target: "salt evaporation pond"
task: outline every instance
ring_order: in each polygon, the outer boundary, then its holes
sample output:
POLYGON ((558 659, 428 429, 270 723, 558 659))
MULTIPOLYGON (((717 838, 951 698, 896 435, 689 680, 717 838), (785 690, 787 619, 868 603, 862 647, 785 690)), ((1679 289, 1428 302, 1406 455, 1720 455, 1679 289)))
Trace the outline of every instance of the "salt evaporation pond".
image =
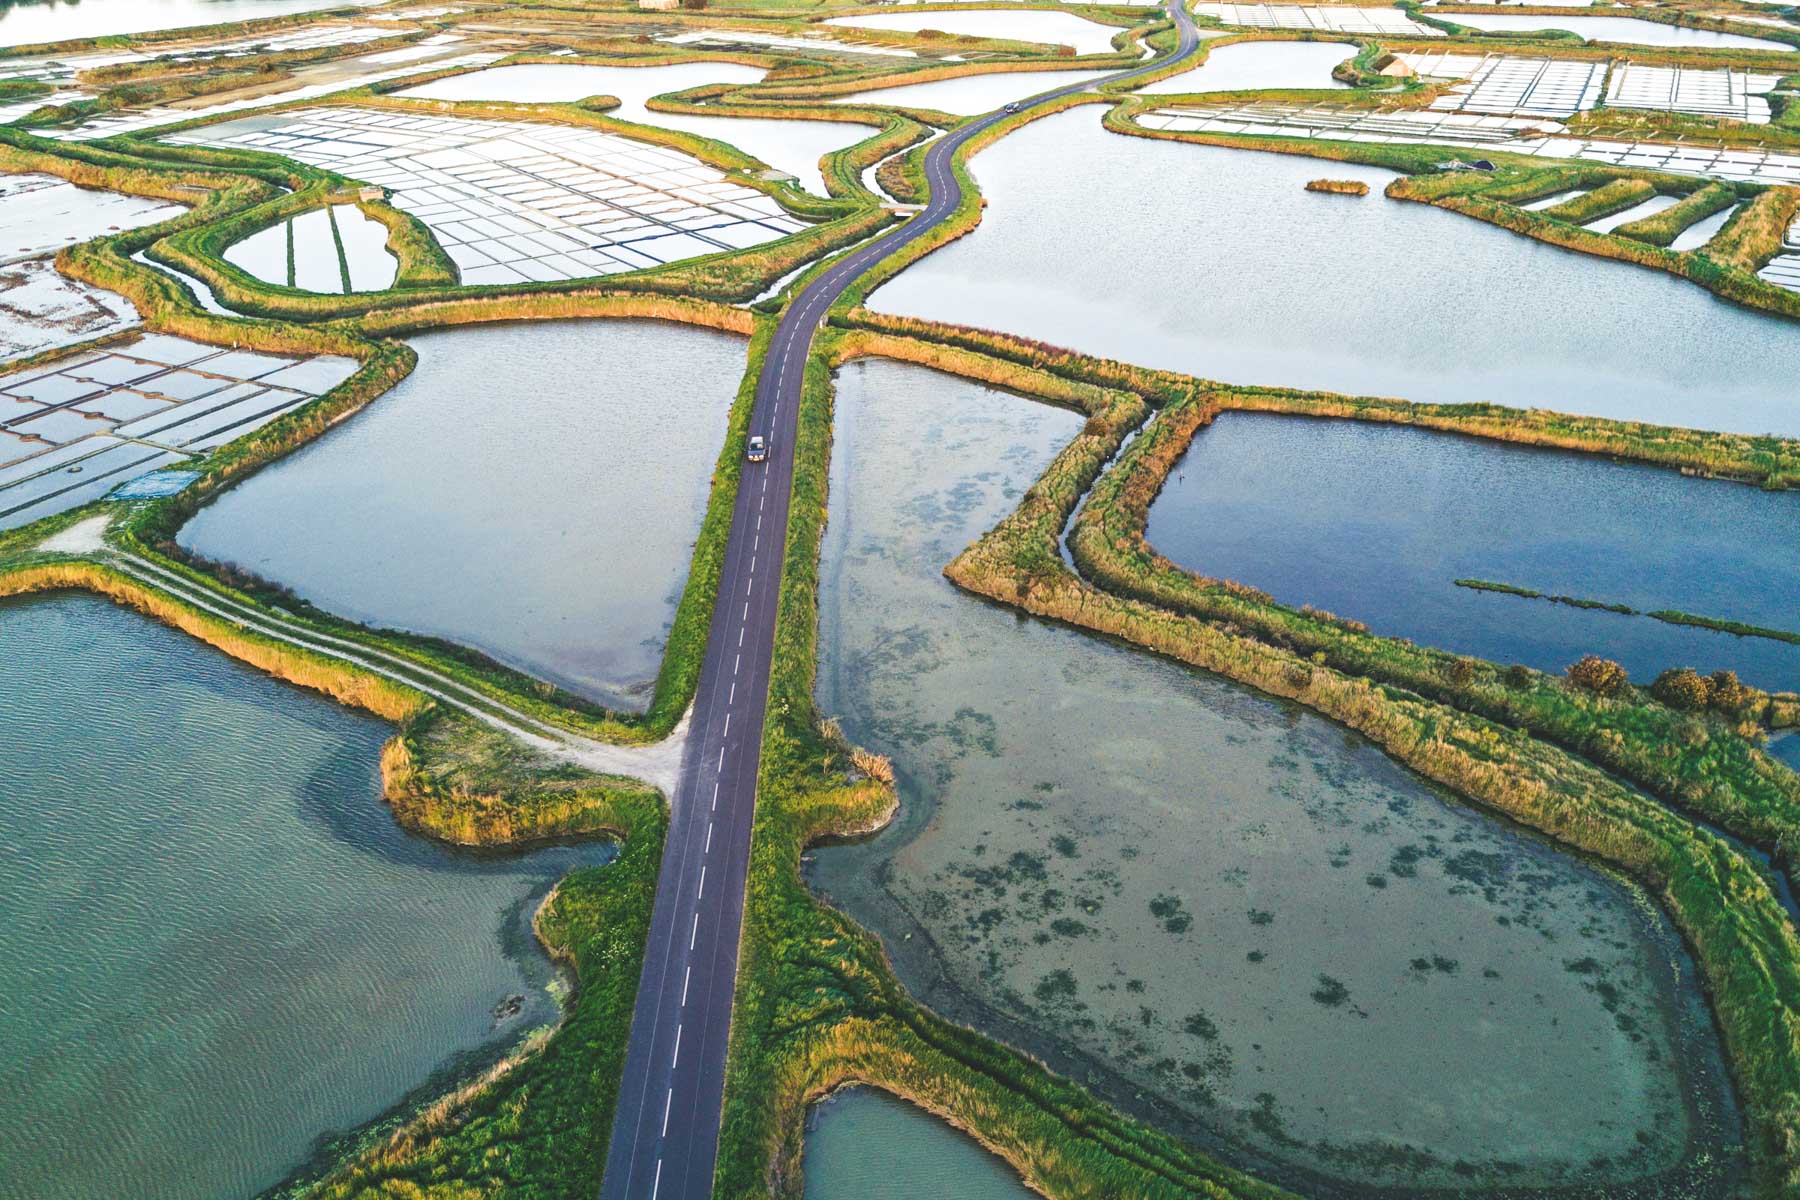
POLYGON ((1794 49, 1792 45, 1772 40, 1710 30, 1694 29, 1629 17, 1498 14, 1456 12, 1442 14, 1442 18, 1474 29, 1502 32, 1532 32, 1542 30, 1567 30, 1586 40, 1626 44, 1704 48, 1740 48, 1781 51, 1794 49))
POLYGON ((853 16, 828 19, 821 24, 876 30, 911 32, 933 30, 953 36, 969 36, 1069 46, 1079 55, 1113 53, 1112 38, 1126 31, 1121 27, 1106 25, 1062 12, 976 8, 958 11, 937 11, 853 16))
POLYGON ((1589 651, 1619 660, 1643 683, 1670 666, 1736 670, 1748 681, 1777 691, 1800 688, 1800 646, 1458 587, 1456 579, 1479 579, 1650 611, 1674 610, 1800 632, 1793 599, 1800 586, 1800 495, 1684 477, 1670 470, 1393 426, 1228 412, 1199 434, 1151 509, 1147 537, 1160 553, 1201 574, 1251 584, 1294 606, 1307 603, 1365 622, 1378 632, 1505 663, 1519 662, 1555 673, 1589 651))
POLYGON ((524 64, 492 68, 440 80, 400 93, 407 96, 455 100, 498 100, 532 102, 568 102, 598 95, 615 96, 621 105, 605 114, 627 121, 686 131, 726 142, 777 169, 794 175, 803 187, 819 195, 826 194, 818 162, 824 155, 877 133, 873 127, 846 122, 698 116, 649 111, 646 99, 707 84, 752 83, 762 79, 765 70, 733 63, 699 62, 657 67, 615 67, 580 64, 524 64))
POLYGON ((376 758, 390 727, 251 670, 183 635, 95 597, 66 596, 0 602, 0 694, 7 698, 6 786, 0 789, 0 902, 9 918, 0 928, 0 1119, 17 1132, 0 1158, 0 1195, 47 1200, 226 1200, 256 1194, 304 1163, 318 1138, 372 1120, 441 1073, 458 1075, 556 1014, 553 968, 532 939, 529 919, 548 888, 570 869, 609 857, 600 845, 485 858, 455 853, 399 830, 381 798, 376 758), (516 1017, 495 1015, 511 996, 524 1001, 516 1017))
POLYGON ((877 89, 834 98, 833 103, 857 103, 891 107, 932 109, 959 115, 972 115, 998 109, 1006 103, 1072 84, 1088 82, 1117 72, 1088 70, 1084 71, 1034 71, 987 73, 877 89))
POLYGON ((1736 213, 1739 205, 1733 204, 1717 213, 1693 223, 1676 236, 1669 248, 1679 251, 1690 251, 1699 249, 1720 232, 1724 226, 1736 213))
POLYGON ((957 1200, 1030 1200, 1034 1195, 1005 1162, 956 1129, 919 1108, 875 1089, 855 1088, 829 1097, 810 1110, 802 1164, 805 1200, 917 1200, 921 1197, 953 1197, 957 1200))
POLYGON ((180 531, 181 545, 286 585, 328 611, 359 621, 449 638, 614 707, 640 709, 647 704, 709 494, 710 479, 744 362, 744 342, 730 335, 653 322, 566 321, 444 330, 412 339, 420 360, 413 374, 353 419, 224 494, 180 531))
POLYGON ((222 258, 263 281, 316 293, 335 294, 381 290, 391 286, 397 273, 397 259, 386 249, 387 227, 364 214, 355 205, 335 205, 312 209, 256 233, 227 248, 222 258))
POLYGON ((45 174, 0 175, 0 262, 44 254, 115 231, 153 225, 187 212, 184 206, 118 192, 79 187, 45 174))
POLYGON ((1351 164, 1108 134, 1092 112, 1076 110, 1033 123, 980 154, 971 165, 988 203, 980 228, 912 266, 872 296, 874 309, 999 329, 1126 361, 1237 383, 1291 386, 1442 402, 1482 401, 1741 432, 1800 434, 1800 407, 1790 365, 1800 359, 1800 325, 1723 302, 1691 283, 1648 269, 1562 250, 1450 212, 1379 195, 1392 174, 1351 164), (1322 175, 1368 182, 1374 194, 1359 200, 1304 191, 1306 182, 1322 175))
POLYGON ((860 845, 819 851, 811 881, 883 937, 908 987, 934 1009, 1015 1043, 1130 1109, 1312 1194, 1321 1178, 1383 1188, 1642 1184, 1647 1195, 1712 1191, 1711 1174, 1734 1162, 1735 1123, 1711 1025, 1679 938, 1645 895, 1548 844, 1438 794, 1358 737, 1307 712, 1166 661, 962 595, 941 577, 941 566, 1011 509, 1081 419, 917 368, 863 362, 841 372, 822 573, 819 702, 854 742, 894 756, 903 799, 896 827, 860 845))
POLYGON ((1134 89, 1142 94, 1197 93, 1280 88, 1348 88, 1331 75, 1334 68, 1354 55, 1356 47, 1339 43, 1283 41, 1251 41, 1214 47, 1199 67, 1134 89))
POLYGON ((84 0, 33 0, 29 3, 0 5, 0 47, 4 47, 138 33, 258 19, 296 13, 369 4, 380 0, 84 0))

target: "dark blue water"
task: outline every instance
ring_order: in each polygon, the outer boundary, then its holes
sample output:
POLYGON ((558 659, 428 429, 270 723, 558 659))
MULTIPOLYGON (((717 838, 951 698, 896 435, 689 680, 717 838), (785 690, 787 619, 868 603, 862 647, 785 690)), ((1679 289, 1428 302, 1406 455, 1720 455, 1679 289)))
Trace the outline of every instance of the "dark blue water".
POLYGON ((1255 585, 1287 604, 1309 603, 1368 623, 1375 631, 1502 662, 1558 671, 1585 652, 1618 659, 1642 682, 1671 665, 1737 670, 1748 681, 1774 690, 1800 687, 1800 646, 1455 587, 1453 579, 1472 577, 1651 610, 1668 609, 1800 631, 1800 497, 1732 483, 1685 478, 1673 471, 1405 428, 1230 412, 1200 434, 1151 510, 1147 537, 1161 553, 1196 572, 1255 585))

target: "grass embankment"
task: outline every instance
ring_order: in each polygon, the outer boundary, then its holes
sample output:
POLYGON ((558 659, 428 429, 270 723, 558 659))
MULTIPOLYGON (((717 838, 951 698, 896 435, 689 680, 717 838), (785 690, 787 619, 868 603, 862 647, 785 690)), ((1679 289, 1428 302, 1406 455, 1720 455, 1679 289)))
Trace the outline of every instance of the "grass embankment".
POLYGON ((732 98, 739 88, 728 85, 709 85, 666 97, 654 97, 645 102, 649 111, 701 116, 863 123, 876 127, 876 134, 825 155, 819 166, 829 196, 866 202, 879 200, 862 185, 861 172, 867 167, 924 139, 930 132, 926 126, 898 112, 857 105, 822 106, 786 103, 760 103, 732 98))
POLYGON ((1704 181, 1661 173, 1585 164, 1556 163, 1492 151, 1482 153, 1498 166, 1495 172, 1439 171, 1436 164, 1448 158, 1474 158, 1473 151, 1447 152, 1443 147, 1349 142, 1276 136, 1149 129, 1131 118, 1152 104, 1128 101, 1105 115, 1107 129, 1147 138, 1291 154, 1384 167, 1407 173, 1386 188, 1386 197, 1432 204, 1563 248, 1659 270, 1693 281, 1722 298, 1753 308, 1800 320, 1800 295, 1759 279, 1754 272, 1779 252, 1785 224, 1778 217, 1800 203, 1800 188, 1781 186, 1758 190, 1714 240, 1695 252, 1679 252, 1616 234, 1598 234, 1545 212, 1529 211, 1517 205, 1555 192, 1580 187, 1599 188, 1624 177, 1649 181, 1654 191, 1685 196, 1704 186, 1704 181))
POLYGON ((1469 578, 1453 580, 1455 586, 1559 604, 1577 608, 1604 611, 1626 616, 1644 616, 1667 623, 1702 628, 1743 637, 1751 637, 1800 644, 1800 633, 1668 609, 1643 611, 1622 603, 1543 592, 1529 587, 1503 582, 1469 578))
MULTIPOLYGON (((1157 570, 1093 514, 1097 504, 1121 508, 1121 480, 1136 480, 1129 506, 1148 505, 1143 476, 1129 466, 1158 456, 1171 462, 1187 444, 1179 419, 1166 414, 1131 445, 1119 467, 1094 489, 1076 530, 1075 556, 1120 594, 1084 582, 1064 565, 1058 549, 1059 533, 1145 408, 1137 395, 1109 393, 1108 409, 1094 413, 1087 427, 1027 492, 1019 508, 948 566, 946 575, 965 590, 1037 615, 1109 635, 1308 706, 1360 732, 1419 774, 1628 872, 1662 901, 1687 939, 1705 976, 1734 1073, 1745 1098, 1758 1191, 1785 1195, 1800 1181, 1800 944, 1766 876, 1754 862, 1669 808, 1629 789, 1586 761, 1521 731, 1338 666, 1326 656, 1249 635, 1242 626, 1121 594, 1157 570)), ((1541 680, 1533 689, 1563 686, 1541 680)))
MULTIPOLYGON (((1426 10, 1417 0, 1401 0, 1400 6, 1416 21, 1447 31, 1454 36, 1478 42, 1551 43, 1557 48, 1567 43, 1592 46, 1615 46, 1621 51, 1634 54, 1644 48, 1631 42, 1612 43, 1600 38, 1588 39, 1558 26, 1558 19, 1568 19, 1568 11, 1552 6, 1529 6, 1508 11, 1545 17, 1544 27, 1537 30, 1489 30, 1458 24, 1454 18, 1461 13, 1479 14, 1493 11, 1487 8, 1435 7, 1426 10)), ((1678 8, 1634 7, 1629 13, 1618 14, 1674 27, 1733 33, 1800 47, 1800 31, 1731 20, 1728 13, 1693 13, 1678 8)), ((1741 64, 1748 59, 1782 54, 1776 49, 1733 48, 1719 65, 1741 64)), ((1710 53, 1717 57, 1722 53, 1715 49, 1710 53)), ((1775 69, 1786 70, 1785 63, 1775 69)))
MULTIPOLYGON (((1095 491, 1071 539, 1078 563, 1102 586, 1186 615, 1233 625, 1251 636, 1323 661, 1349 675, 1366 676, 1525 730, 1582 756, 1762 847, 1776 851, 1786 870, 1800 869, 1800 779, 1739 734, 1738 726, 1757 719, 1773 726, 1792 725, 1800 711, 1793 697, 1752 693, 1731 711, 1698 722, 1635 691, 1609 698, 1575 691, 1538 672, 1501 667, 1369 633, 1364 627, 1323 613, 1280 606, 1250 587, 1196 576, 1155 554, 1142 537, 1149 502, 1195 432, 1226 408, 1383 421, 1539 446, 1594 452, 1748 480, 1794 479, 1800 468, 1800 445, 1782 439, 1738 437, 1487 405, 1431 405, 1278 389, 1226 388, 1167 372, 1150 371, 981 331, 859 311, 845 320, 858 328, 951 345, 955 353, 921 342, 910 354, 885 341, 882 352, 1028 392, 1032 371, 1048 372, 1067 382, 1130 390, 1165 408, 1165 414, 1095 491), (972 371, 967 363, 982 356, 1003 361, 972 371), (1154 459, 1142 458, 1153 445, 1162 448, 1154 459)), ((1043 562, 1045 570, 1061 570, 1058 558, 1043 562)))
POLYGON ((1737 203, 1738 194, 1734 184, 1715 182, 1698 189, 1665 210, 1616 227, 1612 232, 1615 236, 1629 238, 1652 246, 1667 247, 1690 226, 1737 203))
POLYGON ((527 1200, 595 1195, 600 1187, 668 818, 661 796, 643 785, 535 761, 515 743, 465 718, 434 709, 413 720, 383 751, 385 793, 401 823, 457 844, 498 847, 569 835, 604 835, 620 842, 619 856, 607 866, 577 869, 560 882, 535 915, 534 930, 551 955, 572 969, 579 986, 559 1026, 535 1032, 490 1070, 421 1106, 365 1130, 350 1143, 338 1165, 277 1190, 287 1200, 390 1200, 399 1197, 502 1195, 527 1200))
MULTIPOLYGON (((385 309, 410 307, 463 295, 522 297, 593 290, 601 281, 593 278, 515 285, 454 286, 454 267, 419 221, 383 203, 364 204, 366 211, 390 227, 389 246, 401 263, 393 288, 347 295, 313 294, 262 281, 222 259, 225 247, 332 197, 346 199, 354 193, 355 182, 332 173, 299 166, 263 152, 124 141, 140 168, 245 174, 292 189, 289 193, 246 197, 177 236, 140 245, 154 260, 202 280, 227 306, 251 316, 315 322, 358 317, 385 309)), ((817 257, 864 238, 894 220, 869 197, 826 201, 740 173, 733 179, 769 194, 796 216, 824 222, 766 244, 603 277, 608 291, 703 297, 732 303, 753 298, 776 280, 817 257)), ((695 153, 704 160, 742 172, 760 164, 710 138, 598 118, 574 105, 504 105, 486 102, 381 101, 352 93, 300 104, 388 107, 403 111, 439 111, 485 119, 547 119, 599 128, 695 153)), ((197 127, 222 118, 215 117, 189 123, 197 127)), ((53 145, 44 143, 45 157, 53 157, 53 145)))
MULTIPOLYGON (((121 543, 241 602, 275 608, 313 630, 352 638, 449 674, 481 692, 549 723, 619 743, 645 743, 665 737, 693 699, 742 464, 738 449, 747 430, 754 396, 741 393, 733 404, 712 477, 710 494, 649 707, 641 714, 615 712, 563 692, 454 643, 386 630, 373 630, 341 620, 226 567, 194 558, 175 543, 176 532, 197 509, 221 490, 316 437, 369 402, 410 370, 414 354, 402 343, 382 341, 370 363, 338 389, 210 456, 201 479, 180 494, 147 505, 130 519, 120 536, 121 543)), ((448 311, 406 313, 416 329, 508 317, 586 315, 663 317, 748 333, 755 319, 741 310, 697 302, 682 303, 641 296, 594 297, 580 314, 542 300, 548 311, 471 299, 444 306, 448 311)), ((751 361, 760 362, 768 338, 766 324, 750 344, 751 361)))
POLYGON ((805 1105, 837 1087, 860 1081, 899 1094, 961 1127, 1012 1163, 1035 1188, 1058 1197, 1275 1197, 1282 1193, 1210 1161, 1169 1136, 1119 1114, 1023 1055, 929 1013, 910 998, 894 976, 877 939, 813 898, 798 875, 802 848, 825 836, 869 829, 885 821, 894 801, 884 787, 846 773, 847 748, 822 729, 812 698, 816 658, 818 557, 826 510, 827 463, 831 433, 831 389, 825 354, 815 354, 808 364, 764 746, 715 1195, 728 1198, 800 1195, 799 1160, 805 1105))
POLYGON ((1703 256, 1723 267, 1748 272, 1759 270, 1781 252, 1784 238, 1800 210, 1800 188, 1774 188, 1763 192, 1749 200, 1702 249, 1703 256))
MULTIPOLYGON (((295 325, 221 317, 198 310, 186 286, 128 257, 172 232, 204 223, 215 209, 276 194, 272 185, 258 178, 145 167, 107 150, 81 146, 95 161, 57 161, 80 180, 131 192, 196 198, 183 179, 212 183, 199 208, 162 225, 112 235, 64 250, 58 261, 70 275, 129 297, 152 328, 217 344, 284 353, 348 355, 362 361, 352 377, 324 395, 204 458, 199 480, 182 493, 140 506, 115 534, 123 546, 252 608, 273 606, 312 630, 352 638, 449 674, 469 686, 547 722, 610 741, 636 743, 659 740, 674 726, 692 698, 740 465, 736 448, 748 425, 750 398, 741 395, 734 405, 713 478, 713 489, 651 704, 644 714, 617 714, 548 686, 468 649, 436 639, 364 628, 325 614, 255 580, 215 564, 196 562, 175 544, 175 533, 200 504, 237 480, 310 441, 363 407, 411 371, 415 355, 402 343, 372 339, 465 323, 533 317, 640 317, 672 320, 742 333, 752 332, 756 318, 741 309, 702 300, 580 289, 519 297, 451 293, 447 299, 365 317, 356 324, 295 325)), ((0 162, 14 152, 35 163, 40 155, 0 146, 0 162)))
POLYGON ((1561 221, 1576 225, 1583 225, 1631 208, 1656 195, 1656 188, 1649 180, 1628 177, 1614 179, 1588 192, 1541 211, 1540 215, 1543 220, 1561 221))
MULTIPOLYGON (((47 105, 18 120, 20 128, 69 126, 124 109, 167 105, 199 97, 249 89, 270 90, 293 78, 294 68, 368 53, 367 44, 340 43, 301 49, 180 60, 164 58, 118 62, 80 71, 76 77, 83 87, 97 90, 98 95, 69 103, 47 105)), ((383 42, 385 48, 396 49, 426 38, 426 30, 397 30, 383 42)))

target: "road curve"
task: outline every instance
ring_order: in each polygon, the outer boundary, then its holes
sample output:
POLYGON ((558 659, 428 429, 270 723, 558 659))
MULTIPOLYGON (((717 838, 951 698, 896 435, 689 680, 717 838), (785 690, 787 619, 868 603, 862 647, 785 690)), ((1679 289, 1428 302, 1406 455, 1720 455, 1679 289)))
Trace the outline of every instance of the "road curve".
MULTIPOLYGON (((945 222, 963 199, 951 163, 961 146, 1008 115, 997 110, 959 127, 931 147, 924 160, 931 202, 904 224, 839 261, 805 286, 782 315, 758 381, 750 429, 770 439, 767 462, 747 465, 741 480, 662 864, 601 1193, 602 1200, 709 1200, 714 1176, 760 753, 792 484, 800 394, 813 339, 828 310, 851 284, 877 263, 945 222)), ((1164 0, 1180 34, 1175 53, 1098 81, 1068 85, 1018 102, 1023 112, 1107 81, 1130 79, 1192 54, 1200 38, 1181 0, 1164 0)))

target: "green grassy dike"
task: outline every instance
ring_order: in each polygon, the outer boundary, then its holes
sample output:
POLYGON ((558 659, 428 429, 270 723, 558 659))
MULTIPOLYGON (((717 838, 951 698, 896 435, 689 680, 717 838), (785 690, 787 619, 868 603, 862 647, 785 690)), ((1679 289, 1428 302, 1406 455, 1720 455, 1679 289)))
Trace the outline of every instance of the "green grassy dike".
POLYGON ((902 1096, 968 1132, 1017 1168, 1031 1187, 1055 1197, 1274 1197, 1286 1194, 1222 1166, 1156 1129, 1118 1114, 1086 1091, 1012 1049, 934 1015, 911 999, 892 972, 878 939, 811 895, 798 874, 803 848, 825 837, 868 831, 885 823, 895 802, 888 788, 847 768, 849 749, 822 723, 813 704, 819 552, 825 519, 832 404, 829 339, 808 363, 764 745, 715 1197, 799 1196, 801 1139, 806 1105, 838 1087, 861 1082, 902 1096))
MULTIPOLYGON (((1129 568, 1108 570, 1105 590, 1071 572, 1059 556, 1058 537, 1084 495, 1136 424, 1143 402, 1130 394, 1109 393, 1109 402, 1027 493, 1018 509, 949 565, 945 575, 965 590, 1043 617, 1112 636, 1304 705, 1361 733, 1410 768, 1479 805, 1491 808, 1628 872, 1663 903, 1695 953, 1745 1105, 1752 1167, 1760 1194, 1790 1194, 1800 1181, 1800 943, 1762 868, 1729 844, 1579 757, 1515 729, 1396 686, 1340 670, 1324 656, 1262 640, 1240 626, 1147 602, 1131 594, 1129 568)), ((1084 510, 1073 547, 1079 562, 1094 563, 1092 506, 1105 497, 1104 480, 1084 510)), ((1147 453, 1148 432, 1133 443, 1125 458, 1147 453)))
POLYGON ((422 1106, 366 1128, 340 1152, 339 1163, 271 1192, 278 1200, 393 1200, 504 1195, 510 1200, 591 1197, 599 1192, 668 820, 662 797, 649 787, 531 761, 513 742, 468 720, 434 709, 411 721, 382 752, 383 786, 398 818, 411 829, 460 844, 497 847, 572 835, 609 836, 619 843, 619 855, 610 865, 577 869, 560 881, 535 914, 534 929, 545 948, 574 974, 579 986, 559 1026, 535 1032, 486 1072, 422 1106))
MULTIPOLYGON (((1633 687, 1601 698, 1551 678, 1373 636, 1357 624, 1181 570, 1143 541, 1144 516, 1168 470, 1211 416, 1226 408, 1374 420, 1621 457, 1773 488, 1800 486, 1800 443, 1475 405, 1436 405, 1209 383, 981 331, 870 314, 853 306, 907 264, 977 226, 981 204, 967 162, 980 148, 1048 111, 1098 101, 1116 132, 1375 163, 1407 172, 1388 195, 1438 205, 1562 246, 1666 270, 1747 305, 1800 318, 1800 300, 1755 278, 1800 203, 1800 189, 1723 185, 1616 168, 1503 156, 1494 177, 1435 172, 1444 149, 1150 132, 1130 117, 1170 98, 1085 96, 998 124, 952 163, 966 194, 953 220, 860 280, 836 311, 806 369, 714 1196, 798 1198, 806 1106, 836 1088, 863 1083, 905 1098, 976 1137, 1047 1197, 1272 1199, 1286 1195, 1117 1110, 1022 1053, 929 1012, 905 992, 876 936, 810 895, 798 872, 807 845, 884 826, 897 804, 891 786, 814 708, 818 574, 832 438, 832 369, 869 353, 931 366, 1082 412, 1090 419, 1008 517, 946 568, 956 585, 1004 605, 1120 639, 1306 705, 1362 733, 1410 768, 1629 873, 1661 900, 1695 953, 1745 1111, 1756 1195, 1800 1195, 1800 941, 1756 862, 1688 817, 1699 816, 1800 869, 1800 779, 1756 748, 1759 725, 1800 724, 1800 698, 1748 694, 1733 712, 1676 712, 1633 687), (1664 212, 1601 236, 1577 224, 1657 192, 1684 197, 1664 212), (1740 199, 1748 202, 1704 249, 1683 255, 1665 248, 1687 225, 1740 199), (1547 214, 1518 205, 1577 183, 1599 191, 1547 214), (1083 498, 1070 570, 1057 543, 1083 498)), ((175 220, 68 248, 58 258, 67 274, 130 297, 152 330, 278 352, 350 354, 362 365, 341 387, 204 460, 204 478, 185 494, 131 508, 113 542, 219 597, 400 656, 559 727, 623 743, 661 738, 691 701, 709 628, 754 391, 774 321, 732 305, 894 221, 862 185, 861 170, 879 161, 895 196, 924 199, 921 138, 960 117, 816 102, 872 87, 996 71, 1134 64, 1138 44, 1167 45, 1166 22, 1122 31, 1113 54, 1072 62, 985 40, 986 62, 838 62, 616 42, 592 57, 518 56, 518 61, 635 65, 711 58, 771 67, 763 84, 689 89, 652 110, 864 123, 871 135, 822 161, 829 200, 755 182, 813 227, 774 243, 601 280, 467 289, 422 223, 380 201, 359 205, 387 226, 400 273, 384 292, 322 297, 257 280, 222 260, 225 246, 317 204, 349 201, 348 180, 266 154, 120 138, 75 145, 0 128, 0 166, 196 205, 175 220), (408 333, 481 321, 562 317, 667 319, 751 335, 748 359, 649 713, 612 714, 451 643, 357 626, 175 547, 174 535, 199 503, 344 421, 412 370, 408 333), (256 321, 204 313, 180 281, 130 259, 137 252, 193 275, 256 321)), ((647 786, 554 764, 404 685, 224 621, 107 563, 36 552, 35 541, 96 511, 94 505, 0 536, 0 595, 81 588, 111 597, 280 677, 396 723, 381 760, 385 800, 404 827, 461 846, 504 847, 575 835, 617 840, 617 861, 568 875, 536 914, 537 935, 580 984, 559 1026, 536 1032, 480 1075, 357 1132, 271 1194, 282 1200, 572 1200, 598 1194, 667 825, 665 801, 647 786)), ((567 105, 419 102, 387 95, 437 72, 260 111, 349 103, 400 111, 549 120, 630 134, 743 174, 761 165, 723 142, 606 118, 607 97, 567 105)), ((1345 41, 1341 79, 1369 86, 1378 45, 1260 30, 1227 34, 1204 47, 1282 38, 1345 41)), ((1405 83, 1387 92, 1290 93, 1356 105, 1425 103, 1432 89, 1405 83)), ((1644 60, 1737 62, 1746 55, 1634 47, 1644 60)), ((676 26, 734 24, 715 13, 656 14, 676 26)), ((1488 35, 1397 48, 1493 47, 1488 35)), ((1550 38, 1559 55, 1604 56, 1571 38, 1550 38)))

